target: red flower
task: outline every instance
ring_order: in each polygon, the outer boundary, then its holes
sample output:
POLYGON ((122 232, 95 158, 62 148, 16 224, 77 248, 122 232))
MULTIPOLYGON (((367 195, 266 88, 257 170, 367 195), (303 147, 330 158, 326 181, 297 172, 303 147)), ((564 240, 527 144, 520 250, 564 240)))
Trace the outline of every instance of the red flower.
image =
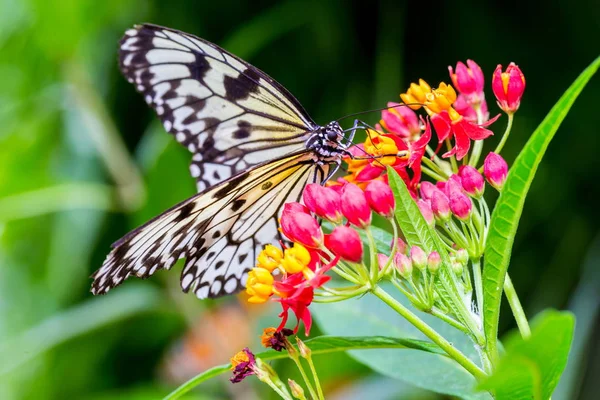
POLYGON ((452 121, 447 111, 442 111, 441 113, 433 115, 431 119, 437 134, 440 144, 447 139, 455 138, 455 146, 448 152, 442 155, 445 159, 455 154, 458 160, 462 159, 468 152, 470 148, 470 140, 482 140, 492 135, 493 132, 484 128, 494 122, 498 117, 495 118, 481 125, 474 124, 461 117, 455 121, 452 121))
POLYGON ((307 247, 314 248, 320 247, 323 242, 323 233, 319 224, 308 212, 306 207, 298 203, 285 203, 280 220, 281 231, 292 241, 302 244, 307 247))
POLYGON ((393 107, 382 111, 382 118, 380 123, 386 130, 403 138, 411 138, 420 133, 421 129, 417 115, 412 109, 399 103, 388 102, 388 107, 393 107))
POLYGON ((504 73, 502 70, 502 66, 498 65, 493 75, 492 82, 492 89, 497 100, 498 106, 504 111, 509 114, 514 113, 519 107, 521 98, 525 89, 525 78, 519 67, 515 63, 511 62, 504 73))
POLYGON ((294 313, 297 319, 297 323, 293 331, 295 335, 298 330, 300 322, 303 322, 305 326, 305 333, 308 337, 312 323, 312 317, 308 306, 311 304, 314 297, 314 289, 311 285, 306 285, 302 274, 293 274, 283 281, 274 283, 275 290, 282 298, 275 300, 281 303, 283 309, 279 316, 282 320, 277 330, 283 330, 288 320, 290 310, 294 313))
POLYGON ((340 194, 335 190, 328 187, 324 187, 317 183, 313 183, 306 186, 303 193, 303 200, 308 209, 320 217, 327 219, 335 223, 340 223, 342 219, 340 194))
POLYGON ((449 201, 449 205, 452 212, 456 217, 463 221, 467 221, 471 215, 472 207, 472 203, 470 198, 466 195, 461 192, 454 191, 451 195, 449 201))
POLYGON ((372 181, 367 186, 365 190, 365 194, 368 202, 372 209, 377 213, 390 219, 393 215, 395 207, 395 200, 391 189, 388 184, 381 181, 372 181))
POLYGON ((356 263, 358 263, 362 260, 363 252, 363 246, 359 234, 353 229, 344 225, 335 227, 331 234, 326 236, 325 243, 326 247, 330 250, 337 256, 344 260, 356 263))
POLYGON ((450 76, 455 88, 461 93, 468 97, 466 98, 470 104, 479 104, 484 98, 483 90, 485 81, 483 73, 480 67, 473 60, 467 60, 467 66, 461 62, 457 62, 456 71, 455 73, 450 65, 448 68, 450 76))
POLYGON ((353 184, 348 184, 344 186, 341 197, 341 207, 344 215, 350 223, 365 229, 371 222, 371 210, 365 195, 363 191, 357 186, 353 184))

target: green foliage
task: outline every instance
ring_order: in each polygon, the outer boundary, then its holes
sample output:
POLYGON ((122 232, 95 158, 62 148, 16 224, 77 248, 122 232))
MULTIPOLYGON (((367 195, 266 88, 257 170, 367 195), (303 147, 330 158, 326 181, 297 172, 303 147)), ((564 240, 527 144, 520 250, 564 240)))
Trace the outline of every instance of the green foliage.
MULTIPOLYGON (((477 381, 460 366, 446 356, 414 350, 391 351, 370 350, 368 351, 351 351, 350 355, 359 362, 363 363, 381 374, 431 391, 473 399, 489 399, 488 395, 472 393, 477 381)), ((312 304, 316 320, 325 333, 332 335, 344 335, 349 333, 364 336, 382 335, 392 337, 414 338, 422 340, 429 340, 413 326, 373 295, 369 294, 359 298, 337 303, 319 304, 312 304)), ((471 341, 465 334, 430 315, 413 310, 421 318, 445 337, 458 349, 468 356, 473 362, 478 362, 478 356, 471 341)), ((405 306, 411 307, 407 299, 390 285, 384 284, 383 287, 405 306)))
POLYGON ((551 140, 569 111, 576 98, 600 66, 600 56, 581 74, 559 100, 535 131, 511 167, 505 185, 493 211, 484 257, 485 262, 483 275, 484 287, 484 328, 489 347, 493 353, 496 347, 502 290, 512 251, 512 247, 527 194, 542 158, 551 140))
POLYGON ((523 400, 530 399, 541 400, 550 398, 566 365, 573 335, 574 325, 574 318, 572 314, 567 312, 545 311, 534 319, 532 323, 532 334, 530 338, 525 340, 516 334, 514 334, 504 342, 506 351, 493 375, 481 384, 479 388, 494 391, 497 400, 523 400))

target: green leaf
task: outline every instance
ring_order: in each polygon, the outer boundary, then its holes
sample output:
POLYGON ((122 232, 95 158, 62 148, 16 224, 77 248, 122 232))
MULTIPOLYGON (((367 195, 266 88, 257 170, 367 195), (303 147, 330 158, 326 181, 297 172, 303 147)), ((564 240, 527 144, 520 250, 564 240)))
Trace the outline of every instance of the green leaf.
MULTIPOLYGON (((312 355, 317 355, 350 350, 383 349, 413 349, 440 355, 444 353, 437 346, 429 342, 413 339, 394 338, 378 336, 364 337, 349 337, 321 336, 305 341, 305 344, 311 349, 312 355)), ((230 370, 231 364, 227 364, 212 368, 194 377, 182 385, 165 397, 165 400, 177 399, 194 388, 201 383, 216 376, 220 375, 230 370)), ((272 350, 268 350, 255 355, 265 361, 285 358, 289 357, 286 351, 279 352, 272 350)))
POLYGON ((494 391, 497 400, 509 399, 514 400, 536 399, 543 400, 550 398, 566 365, 573 335, 574 327, 574 316, 570 313, 550 310, 542 313, 532 322, 532 334, 530 338, 525 340, 515 333, 505 342, 506 354, 501 360, 494 374, 481 383, 479 388, 494 391))
MULTIPOLYGON (((448 253, 444 249, 441 241, 424 219, 416 203, 410 194, 406 185, 394 169, 388 166, 388 177, 390 186, 394 194, 396 205, 395 216, 409 246, 419 246, 427 253, 434 251, 438 252, 444 265, 449 266, 451 265, 448 253)), ((449 268, 441 268, 439 275, 438 293, 447 299, 446 303, 451 307, 453 312, 460 321, 466 326, 470 326, 470 322, 463 317, 469 313, 456 288, 457 288, 456 277, 449 268)), ((471 331, 476 331, 477 327, 471 326, 471 331)))
MULTIPOLYGON (((473 392, 477 382, 464 368, 446 356, 414 350, 381 350, 353 351, 348 352, 351 357, 381 374, 424 389, 468 399, 490 399, 489 394, 473 392)), ((311 305, 311 310, 319 327, 329 335, 344 335, 350 332, 354 335, 365 336, 382 335, 392 337, 408 337, 417 339, 428 340, 422 333, 379 299, 370 293, 359 298, 335 303, 315 303, 311 305)), ((479 365, 479 356, 471 340, 463 333, 433 316, 414 309, 408 300, 390 284, 382 283, 382 288, 423 320, 464 354, 479 365)))
POLYGON ((577 97, 584 87, 600 66, 600 56, 585 70, 566 91, 535 131, 515 161, 510 170, 502 192, 497 202, 492 215, 489 234, 484 255, 484 270, 483 274, 484 292, 484 329, 491 354, 496 354, 498 324, 503 284, 510 260, 512 247, 528 190, 543 156, 551 140, 577 97))

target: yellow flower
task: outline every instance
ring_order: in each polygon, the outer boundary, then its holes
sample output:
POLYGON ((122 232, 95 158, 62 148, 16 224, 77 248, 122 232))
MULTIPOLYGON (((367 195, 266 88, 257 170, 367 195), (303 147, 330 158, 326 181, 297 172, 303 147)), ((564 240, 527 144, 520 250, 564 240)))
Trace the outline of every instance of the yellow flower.
POLYGON ((418 86, 416 83, 412 83, 406 93, 400 94, 400 96, 404 103, 408 105, 412 110, 418 110, 421 106, 426 100, 426 94, 431 92, 431 88, 424 79, 420 79, 418 86), (411 104, 413 103, 420 103, 418 104, 411 104))
POLYGON ((250 297, 247 302, 254 303, 265 303, 273 293, 273 285, 274 279, 269 270, 259 267, 255 267, 248 274, 248 279, 246 285, 246 292, 250 297))
POLYGON ((393 165, 396 161, 399 151, 394 140, 389 137, 383 136, 379 133, 373 130, 367 129, 367 139, 365 142, 365 151, 370 154, 377 157, 378 162, 385 165, 393 165))
POLYGON ((284 257, 282 262, 282 266, 287 273, 290 274, 301 272, 307 267, 311 260, 311 257, 309 252, 305 247, 298 243, 294 243, 294 246, 291 248, 287 248, 284 253, 284 257))
POLYGON ((443 111, 447 111, 451 119, 454 120, 460 119, 460 115, 452 108, 452 104, 456 101, 457 96, 453 87, 442 82, 441 82, 438 88, 433 90, 429 93, 426 96, 425 106, 429 113, 434 113, 438 114, 443 111))
POLYGON ((275 269, 278 268, 283 258, 283 252, 278 248, 274 246, 269 244, 262 250, 257 259, 257 267, 263 268, 271 272, 275 269))

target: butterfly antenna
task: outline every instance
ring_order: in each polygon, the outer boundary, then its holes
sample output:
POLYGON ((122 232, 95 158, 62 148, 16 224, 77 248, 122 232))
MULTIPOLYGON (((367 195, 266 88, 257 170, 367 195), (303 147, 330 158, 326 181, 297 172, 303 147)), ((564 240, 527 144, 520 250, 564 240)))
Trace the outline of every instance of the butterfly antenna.
POLYGON ((393 106, 391 106, 373 109, 359 112, 346 115, 336 120, 336 122, 339 122, 344 119, 377 111, 381 111, 390 109, 395 108, 407 106, 424 106, 424 104, 420 103, 403 103, 393 106))

